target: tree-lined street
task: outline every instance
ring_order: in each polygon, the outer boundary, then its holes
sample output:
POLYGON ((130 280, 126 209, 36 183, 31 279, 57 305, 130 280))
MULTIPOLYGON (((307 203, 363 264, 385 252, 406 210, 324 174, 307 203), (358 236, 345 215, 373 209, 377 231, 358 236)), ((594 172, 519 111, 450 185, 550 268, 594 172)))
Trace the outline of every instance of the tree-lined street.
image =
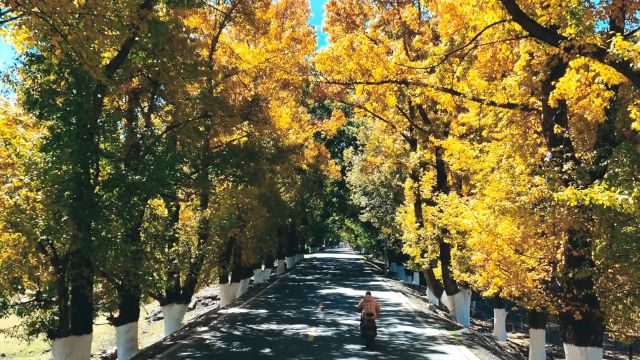
MULTIPOLYGON (((244 297, 252 279, 258 284, 269 274, 283 275, 305 255, 343 243, 373 255, 405 282, 423 276, 428 300, 463 328, 472 329, 483 320, 495 341, 520 347, 530 360, 543 360, 558 353, 570 360, 600 360, 640 344, 640 41, 640 1, 471 0, 0 0, 0 65, 0 87, 0 342, 10 338, 24 342, 6 351, 11 358, 34 354, 57 360, 87 360, 98 351, 116 353, 119 360, 130 360, 158 334, 170 335, 181 329, 199 291, 215 287, 223 309, 244 297), (150 333, 140 311, 151 305, 164 321, 150 333), (516 307, 522 314, 518 333, 507 325, 516 307), (481 317, 473 310, 472 297, 487 307, 481 317)), ((357 260, 335 254, 315 257, 243 308, 235 309, 171 350, 178 356, 268 355, 295 350, 304 356, 358 357, 461 356, 451 341, 460 334, 442 333, 432 317, 422 317, 357 260), (357 316, 351 305, 368 288, 384 301, 379 353, 362 352, 351 329, 357 316)))

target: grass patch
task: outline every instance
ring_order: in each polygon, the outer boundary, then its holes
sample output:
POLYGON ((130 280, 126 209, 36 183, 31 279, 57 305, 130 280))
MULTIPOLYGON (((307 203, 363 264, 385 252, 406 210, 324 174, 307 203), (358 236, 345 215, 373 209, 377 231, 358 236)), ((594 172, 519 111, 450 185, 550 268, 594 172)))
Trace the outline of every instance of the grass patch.
MULTIPOLYGON (((0 355, 4 354, 8 359, 25 360, 47 360, 52 359, 52 355, 49 350, 51 345, 49 341, 43 336, 28 342, 24 340, 3 335, 0 334, 0 355)), ((164 333, 163 326, 163 321, 158 321, 149 323, 143 318, 157 308, 157 303, 152 303, 142 307, 139 324, 139 338, 140 348, 143 348, 157 341, 162 338, 164 333)), ((94 323, 93 334, 92 352, 96 352, 101 350, 115 347, 115 328, 108 323, 105 315, 97 317, 94 323)), ((0 318, 0 329, 6 329, 18 325, 20 321, 19 317, 12 316, 5 318, 0 318)))

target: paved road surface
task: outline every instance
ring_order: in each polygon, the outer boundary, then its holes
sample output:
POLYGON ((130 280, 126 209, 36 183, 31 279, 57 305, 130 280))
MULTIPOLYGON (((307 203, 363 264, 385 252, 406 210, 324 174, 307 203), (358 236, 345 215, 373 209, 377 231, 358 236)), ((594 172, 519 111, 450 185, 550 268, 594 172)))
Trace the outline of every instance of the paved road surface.
POLYGON ((155 359, 295 359, 299 360, 324 359, 433 359, 452 360, 477 359, 450 332, 455 329, 442 320, 414 309, 405 296, 391 288, 392 281, 375 275, 369 266, 358 256, 346 250, 333 250, 309 256, 293 271, 276 282, 241 308, 233 308, 221 311, 227 312, 213 324, 199 328, 189 337, 175 344, 167 346, 155 359), (359 336, 358 324, 359 316, 355 306, 368 289, 381 303, 382 313, 378 323, 378 335, 376 347, 368 351, 359 336))

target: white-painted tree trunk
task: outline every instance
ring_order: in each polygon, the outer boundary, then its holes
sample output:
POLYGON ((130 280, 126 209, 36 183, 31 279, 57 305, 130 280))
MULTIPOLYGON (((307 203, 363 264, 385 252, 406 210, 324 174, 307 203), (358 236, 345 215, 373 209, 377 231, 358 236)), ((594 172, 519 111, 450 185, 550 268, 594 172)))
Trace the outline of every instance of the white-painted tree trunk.
POLYGON ((115 328, 116 332, 116 340, 117 356, 118 360, 128 360, 132 358, 139 351, 138 344, 138 321, 130 323, 115 328))
POLYGON ((278 259, 277 262, 276 275, 280 276, 280 275, 284 274, 285 270, 285 260, 281 259, 278 259))
POLYGON ((52 344, 52 352, 54 360, 85 360, 90 359, 91 353, 92 333, 87 335, 77 336, 71 336, 54 340, 52 344))
POLYGON ((445 293, 447 292, 443 292, 441 297, 440 300, 441 304, 445 306, 451 313, 453 309, 453 306, 451 302, 450 301, 450 297, 445 293))
POLYGON ((450 309, 450 313, 455 321, 459 323, 466 328, 470 327, 470 309, 471 295, 472 293, 470 289, 460 288, 459 292, 452 296, 448 296, 449 300, 449 304, 453 307, 448 309, 450 309))
POLYGON ((253 279, 256 284, 259 284, 264 282, 264 277, 263 279, 264 273, 262 269, 255 269, 253 270, 254 274, 253 279))
POLYGON ((396 272, 397 276, 401 281, 405 282, 405 269, 403 265, 397 265, 396 268, 396 272))
POLYGON ((242 296, 247 293, 249 286, 250 279, 248 278, 241 280, 239 284, 236 298, 238 298, 242 296))
POLYGON ((414 272, 413 279, 413 284, 418 285, 420 285, 420 273, 418 272, 414 272))
POLYGON ((603 360, 603 348, 591 347, 582 347, 571 344, 564 343, 565 360, 603 360))
POLYGON ((269 267, 268 267, 264 269, 262 274, 263 282, 265 282, 269 281, 270 278, 273 270, 273 268, 269 267))
POLYGON ((294 257, 287 257, 285 258, 286 266, 287 270, 289 270, 293 269, 295 265, 295 261, 294 257))
POLYGON ((427 287, 426 295, 428 300, 436 306, 439 306, 440 304, 440 299, 433 293, 429 287, 427 287))
POLYGON ((528 360, 546 360, 546 329, 540 329, 530 328, 529 331, 530 336, 529 355, 528 360))
POLYGON ((505 308, 494 308, 494 320, 493 324, 494 324, 493 334, 497 341, 502 342, 507 342, 506 321, 507 313, 505 308))
POLYGON ((162 307, 162 310, 164 318, 164 330, 165 336, 168 336, 179 330, 183 324, 184 317, 188 309, 187 304, 177 304, 173 303, 162 307))
POLYGON ((223 308, 235 302, 239 287, 240 283, 230 283, 226 284, 219 284, 219 291, 220 303, 218 307, 223 308))
POLYGON ((397 271, 397 275, 400 280, 401 281, 405 283, 411 283, 413 279, 412 277, 408 277, 406 273, 405 267, 402 265, 400 265, 396 267, 397 271))

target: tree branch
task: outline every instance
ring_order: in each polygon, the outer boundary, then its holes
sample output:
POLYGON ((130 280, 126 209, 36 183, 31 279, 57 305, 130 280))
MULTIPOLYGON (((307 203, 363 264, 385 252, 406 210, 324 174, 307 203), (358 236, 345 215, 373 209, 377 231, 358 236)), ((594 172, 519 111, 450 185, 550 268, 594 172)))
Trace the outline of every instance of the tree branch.
POLYGON ((498 102, 494 100, 490 100, 467 94, 466 94, 454 89, 441 86, 433 86, 423 82, 404 79, 382 79, 384 80, 358 81, 336 81, 332 80, 318 81, 321 83, 332 85, 352 86, 355 85, 371 85, 369 86, 396 84, 397 85, 414 86, 425 87, 436 91, 441 92, 473 102, 493 107, 501 108, 509 110, 516 110, 539 113, 540 110, 524 104, 509 102, 498 102))
POLYGON ((123 286, 121 282, 117 280, 114 276, 107 272, 103 270, 99 270, 101 271, 99 272, 102 277, 110 283, 117 289, 121 289, 123 286))
POLYGON ((144 0, 139 7, 138 12, 138 21, 131 25, 131 32, 121 45, 116 54, 103 69, 107 79, 111 79, 127 58, 139 36, 144 20, 148 13, 152 10, 155 0, 144 0))
POLYGON ((640 90, 640 71, 633 69, 633 63, 613 56, 604 48, 593 44, 585 45, 574 43, 554 29, 541 25, 523 11, 519 6, 515 0, 500 0, 503 5, 514 21, 533 37, 551 46, 559 49, 568 54, 586 57, 612 67, 625 77, 640 90))
MULTIPOLYGON (((27 14, 23 13, 22 14, 16 15, 8 18, 2 19, 0 21, 0 25, 4 25, 21 18, 22 17, 23 17, 27 14)), ((4 14, 0 14, 0 18, 1 17, 7 14, 2 13, 4 14)))
POLYGON ((343 100, 332 98, 332 100, 339 102, 345 105, 350 106, 362 110, 370 115, 386 124, 396 131, 407 143, 411 143, 411 138, 397 127, 397 126, 390 121, 379 115, 362 105, 357 104, 348 102, 343 100))

